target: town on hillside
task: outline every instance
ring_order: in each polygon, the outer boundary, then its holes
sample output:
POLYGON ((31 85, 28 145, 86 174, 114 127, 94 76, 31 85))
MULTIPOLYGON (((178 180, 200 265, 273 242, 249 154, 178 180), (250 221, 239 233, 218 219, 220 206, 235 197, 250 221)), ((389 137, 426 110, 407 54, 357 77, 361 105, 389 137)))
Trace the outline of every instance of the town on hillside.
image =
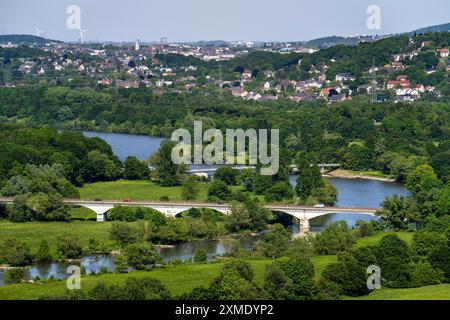
POLYGON ((103 44, 93 43, 66 43, 39 38, 38 42, 25 44, 0 41, 0 86, 7 87, 23 86, 30 83, 65 84, 76 86, 106 88, 147 88, 156 94, 173 93, 194 93, 227 92, 237 98, 262 102, 285 99, 297 102, 318 100, 330 103, 349 100, 358 95, 367 95, 372 102, 413 102, 421 99, 438 100, 448 95, 449 57, 448 39, 450 33, 435 33, 394 36, 350 46, 343 45, 320 47, 302 43, 258 43, 238 41, 234 42, 170 43, 165 37, 156 43, 103 44))

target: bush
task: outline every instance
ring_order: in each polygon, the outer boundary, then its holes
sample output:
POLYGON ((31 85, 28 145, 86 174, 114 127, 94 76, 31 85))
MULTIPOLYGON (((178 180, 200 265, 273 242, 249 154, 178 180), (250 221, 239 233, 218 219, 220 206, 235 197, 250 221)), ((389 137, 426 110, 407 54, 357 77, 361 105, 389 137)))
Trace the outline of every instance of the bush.
POLYGON ((128 265, 133 268, 139 270, 147 269, 149 267, 154 267, 158 263, 162 262, 162 258, 153 245, 149 243, 145 242, 139 243, 134 243, 127 246, 125 256, 126 256, 128 265))
POLYGON ((275 300, 292 300, 295 298, 294 287, 292 280, 288 277, 280 267, 279 263, 275 262, 266 266, 264 277, 264 284, 263 286, 266 293, 268 299, 275 300))
POLYGON ((148 220, 153 222, 156 226, 160 226, 166 224, 166 218, 162 213, 150 208, 138 207, 131 207, 119 206, 112 209, 108 212, 108 219, 112 221, 121 221, 132 222, 140 220, 148 220))
POLYGON ((296 299, 303 300, 308 300, 312 299, 316 295, 317 289, 314 279, 314 266, 308 258, 304 257, 294 257, 292 258, 285 258, 279 260, 280 267, 287 277, 291 279, 293 286, 293 292, 295 295, 296 299))
POLYGON ((367 277, 366 270, 354 257, 347 253, 343 253, 338 256, 338 262, 326 266, 321 276, 325 283, 329 282, 337 284, 345 295, 352 296, 361 296, 369 293, 367 286, 367 277))
POLYGON ((15 266, 25 266, 31 262, 31 255, 29 246, 25 243, 21 241, 11 238, 9 239, 5 239, 2 246, 0 248, 0 257, 8 264, 15 266))
POLYGON ((214 179, 223 181, 226 185, 236 185, 237 183, 237 177, 240 175, 239 170, 234 169, 226 166, 224 166, 217 169, 214 174, 214 179))
POLYGON ((3 273, 3 278, 6 284, 14 284, 21 283, 24 273, 24 269, 22 268, 15 268, 7 270, 3 273))
POLYGON ((409 250, 408 245, 396 235, 388 235, 383 237, 378 244, 377 257, 382 274, 383 281, 386 286, 394 288, 407 287, 411 285, 411 274, 409 250))
POLYGON ((48 262, 52 261, 53 258, 48 244, 46 240, 43 240, 41 243, 38 251, 34 258, 34 261, 40 263, 44 262, 48 262))
POLYGON ((442 272, 445 278, 446 282, 450 283, 450 247, 446 246, 448 247, 442 247, 437 249, 431 253, 428 259, 433 268, 442 272))
POLYGON ((349 249, 351 245, 355 243, 355 240, 350 229, 345 221, 340 221, 329 224, 321 233, 317 234, 313 241, 314 249, 317 254, 322 255, 331 255, 349 249))
POLYGON ((280 224, 275 224, 272 228, 271 232, 264 233, 261 237, 256 246, 255 251, 258 254, 264 257, 271 258, 273 259, 282 257, 288 249, 291 238, 291 234, 280 224))
POLYGON ((445 280, 443 272, 435 270, 429 262, 417 262, 412 267, 411 274, 411 278, 412 286, 420 287, 422 286, 433 285, 438 284, 445 280))
POLYGON ((249 300, 262 299, 264 295, 262 289, 253 281, 254 273, 252 267, 246 262, 238 260, 228 260, 225 264, 219 276, 212 281, 208 289, 202 289, 198 288, 195 290, 197 296, 209 297, 207 299, 218 300, 249 300))
POLYGON ((231 198, 232 194, 231 190, 228 187, 226 183, 220 180, 216 180, 210 184, 208 191, 208 201, 215 202, 220 201, 218 200, 227 201, 231 198))
POLYGON ((138 241, 142 236, 140 232, 135 225, 129 223, 123 222, 113 222, 111 226, 110 232, 110 238, 118 243, 122 247, 138 241))
POLYGON ((411 247, 411 251, 413 256, 420 257, 427 257, 434 251, 442 247, 447 247, 447 238, 445 234, 436 232, 424 231, 420 230, 413 233, 413 241, 411 247))
POLYGON ((65 233, 57 237, 57 251, 60 256, 67 259, 76 259, 82 257, 82 243, 78 235, 71 233, 65 233))
POLYGON ((275 184, 265 191, 265 198, 267 202, 280 202, 284 200, 291 200, 294 196, 294 191, 292 187, 289 183, 282 181, 280 181, 275 184))
POLYGON ((201 249, 197 250, 196 250, 194 258, 194 262, 199 263, 203 263, 207 262, 207 252, 205 250, 201 249))

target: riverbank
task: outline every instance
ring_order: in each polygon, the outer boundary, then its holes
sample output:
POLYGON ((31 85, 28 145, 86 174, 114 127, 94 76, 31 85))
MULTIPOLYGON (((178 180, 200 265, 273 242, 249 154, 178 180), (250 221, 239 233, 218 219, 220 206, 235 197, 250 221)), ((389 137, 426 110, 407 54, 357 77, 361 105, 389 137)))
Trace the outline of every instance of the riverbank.
POLYGON ((395 182, 395 178, 391 175, 387 175, 377 171, 353 171, 342 169, 338 169, 331 172, 322 175, 323 177, 328 178, 332 178, 353 179, 370 180, 386 182, 391 182, 391 183, 395 182))
MULTIPOLYGON (((150 271, 138 271, 125 274, 116 274, 112 273, 106 274, 82 276, 81 281, 81 289, 88 290, 100 283, 106 283, 109 285, 123 285, 128 278, 133 277, 137 278, 148 277, 152 277, 161 280, 167 287, 171 294, 175 296, 186 293, 199 286, 207 286, 220 272, 223 266, 224 261, 217 261, 213 263, 203 264, 191 264, 175 266, 170 266, 150 271)), ((0 287, 0 300, 36 300, 43 296, 51 296, 60 295, 64 293, 66 289, 66 281, 54 281, 45 281, 38 284, 24 283, 11 285, 0 287)), ((264 260, 246 260, 253 268, 256 282, 261 285, 263 281, 266 266, 274 261, 265 258, 264 260)), ((325 267, 325 266, 336 261, 336 256, 322 256, 310 258, 315 270, 315 278, 318 280, 325 267)))

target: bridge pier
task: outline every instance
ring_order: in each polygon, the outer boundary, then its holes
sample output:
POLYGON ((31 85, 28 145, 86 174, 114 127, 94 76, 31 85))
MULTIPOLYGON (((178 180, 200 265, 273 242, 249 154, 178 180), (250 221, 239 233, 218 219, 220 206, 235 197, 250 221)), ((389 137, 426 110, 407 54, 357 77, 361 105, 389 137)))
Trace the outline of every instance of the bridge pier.
POLYGON ((306 233, 310 232, 310 224, 308 219, 306 218, 302 219, 300 219, 299 228, 301 236, 302 235, 306 234, 306 233))
POLYGON ((103 213, 97 213, 97 220, 95 221, 99 222, 103 222, 106 221, 106 215, 103 213))

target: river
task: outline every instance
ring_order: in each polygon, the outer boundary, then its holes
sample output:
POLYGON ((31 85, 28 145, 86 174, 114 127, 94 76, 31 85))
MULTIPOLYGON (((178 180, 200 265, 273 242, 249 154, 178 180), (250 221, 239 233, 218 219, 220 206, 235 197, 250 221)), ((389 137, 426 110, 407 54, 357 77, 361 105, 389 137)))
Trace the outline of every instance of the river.
MULTIPOLYGON (((394 195, 409 195, 406 190, 401 184, 371 180, 329 178, 338 191, 337 206, 378 207, 386 197, 394 195)), ((122 161, 129 156, 134 156, 141 160, 146 160, 158 149, 163 139, 154 137, 125 134, 89 132, 84 132, 84 136, 101 138, 111 145, 113 152, 122 161)), ((160 252, 166 262, 176 258, 183 260, 192 259, 196 250, 201 248, 207 251, 209 260, 230 251, 231 245, 230 240, 223 240, 209 241, 204 240, 200 241, 193 241, 171 247, 160 248, 160 252)), ((354 225, 357 220, 361 219, 367 221, 376 218, 366 215, 338 213, 310 220, 312 232, 321 231, 327 225, 335 221, 344 220, 350 225, 354 225)), ((68 276, 65 272, 68 265, 64 263, 54 263, 34 265, 27 272, 26 277, 31 279, 37 276, 41 278, 48 278, 52 277, 63 279, 68 276)), ((111 271, 114 269, 114 256, 88 256, 82 259, 81 264, 87 273, 98 272, 104 268, 111 271)), ((251 250, 259 237, 245 236, 238 239, 243 249, 251 250)), ((291 185, 296 185, 296 176, 290 176, 291 185)), ((0 285, 4 285, 2 274, 0 271, 0 285)), ((291 226, 294 233, 299 231, 296 226, 291 226)))

